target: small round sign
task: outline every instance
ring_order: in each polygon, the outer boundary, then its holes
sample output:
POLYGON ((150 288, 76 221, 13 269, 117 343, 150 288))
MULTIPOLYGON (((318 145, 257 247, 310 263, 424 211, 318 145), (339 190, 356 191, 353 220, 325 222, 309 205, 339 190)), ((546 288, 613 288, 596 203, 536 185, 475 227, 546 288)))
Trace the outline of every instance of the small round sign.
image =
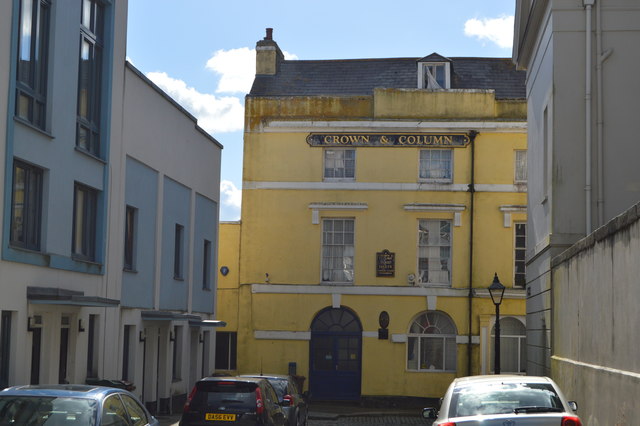
POLYGON ((380 327, 385 329, 388 327, 389 323, 389 315, 386 311, 382 311, 379 316, 379 323, 380 327))

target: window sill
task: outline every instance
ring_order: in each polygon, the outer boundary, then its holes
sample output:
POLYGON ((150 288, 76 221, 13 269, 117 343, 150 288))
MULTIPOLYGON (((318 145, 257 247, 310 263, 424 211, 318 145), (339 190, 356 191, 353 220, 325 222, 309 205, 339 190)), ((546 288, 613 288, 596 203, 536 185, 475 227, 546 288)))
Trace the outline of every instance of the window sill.
POLYGON ((97 266, 102 266, 102 263, 98 262, 98 261, 86 258, 76 255, 72 254, 71 259, 74 261, 97 266))
POLYGON ((354 286, 354 283, 352 282, 333 282, 321 281, 320 283, 321 285, 334 286, 354 286))
POLYGON ((137 274, 139 272, 135 269, 132 269, 128 268, 124 267, 126 268, 123 268, 123 272, 132 273, 137 274))
POLYGON ((176 276, 173 277, 173 278, 175 281, 179 281, 184 282, 185 280, 185 278, 176 276))
POLYGON ((423 179, 421 178, 417 180, 419 184, 429 184, 448 185, 452 185, 454 181, 450 180, 432 179, 423 179))
POLYGON ((325 182, 354 182, 357 180, 354 178, 330 178, 324 177, 323 180, 325 182))
POLYGON ((33 249, 20 246, 10 243, 9 245, 11 249, 27 253, 39 255, 47 255, 47 253, 42 251, 38 249, 33 249))
POLYGON ((107 164, 107 161, 84 149, 77 146, 75 146, 75 150, 103 164, 107 164))
POLYGON ((56 138, 50 133, 45 130, 40 128, 28 121, 20 117, 16 116, 14 116, 14 121, 19 123, 47 137, 52 140, 56 138))

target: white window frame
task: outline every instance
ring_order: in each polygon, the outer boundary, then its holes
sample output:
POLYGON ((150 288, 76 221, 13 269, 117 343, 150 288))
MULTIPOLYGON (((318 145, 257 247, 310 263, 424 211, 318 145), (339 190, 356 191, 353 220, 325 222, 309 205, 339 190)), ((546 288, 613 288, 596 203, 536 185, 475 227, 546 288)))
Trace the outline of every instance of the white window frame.
MULTIPOLYGON (((418 225, 417 246, 417 262, 416 266, 417 276, 417 281, 418 285, 425 286, 425 285, 451 287, 452 283, 452 270, 453 236, 453 222, 449 219, 419 219, 418 225), (443 247, 448 247, 449 255, 447 259, 447 268, 448 276, 446 281, 441 280, 437 281, 430 281, 430 276, 425 279, 423 271, 421 268, 421 248, 425 248, 427 252, 432 251, 429 249, 439 249, 441 255, 443 247), (438 235, 440 235, 440 229, 445 222, 449 224, 449 244, 442 244, 440 236, 437 243, 431 244, 427 240, 427 244, 421 244, 421 232, 422 224, 425 223, 428 225, 438 223, 438 235)), ((437 258, 441 266, 443 258, 440 256, 437 258)), ((435 256, 434 258, 426 257, 428 265, 430 263, 430 259, 436 259, 435 256)), ((424 272, 428 272, 427 268, 424 272)))
MULTIPOLYGON (((326 217, 322 219, 321 242, 321 277, 320 275, 321 283, 331 285, 353 285, 355 281, 355 231, 355 218, 345 217, 326 217), (350 246, 348 244, 325 244, 325 223, 330 222, 344 221, 345 222, 350 221, 353 225, 351 250, 351 256, 342 256, 343 259, 350 258, 351 268, 344 268, 343 271, 345 276, 351 275, 351 279, 341 280, 333 280, 331 276, 331 271, 337 271, 340 269, 330 268, 325 268, 325 260, 329 259, 325 255, 325 248, 334 247, 342 247, 344 253, 345 249, 350 246)), ((330 258, 338 258, 336 255, 330 258)))
POLYGON ((410 324, 407 335, 406 346, 406 365, 407 371, 424 372, 455 372, 457 369, 457 330, 454 321, 446 314, 440 311, 426 311, 414 317, 410 324), (431 368, 433 366, 422 365, 420 357, 422 352, 421 349, 423 344, 428 344, 429 340, 442 340, 442 356, 443 369, 431 368), (416 324, 423 316, 436 315, 437 319, 434 324, 428 323, 429 327, 425 327, 420 324, 416 324), (414 353, 419 357, 417 361, 417 368, 410 366, 410 347, 412 343, 418 347, 414 349, 414 353), (453 332, 447 333, 442 333, 441 329, 438 325, 441 319, 447 321, 446 326, 450 326, 453 332), (421 333, 410 332, 414 325, 424 328, 421 333), (454 350, 452 356, 447 351, 447 342, 452 343, 454 350), (425 332, 430 328, 438 328, 438 332, 434 333, 429 333, 425 332), (453 365, 454 369, 446 369, 447 365, 453 365), (448 354, 452 359, 447 359, 448 354))
POLYGON ((421 182, 446 183, 453 183, 454 165, 454 153, 453 149, 441 149, 429 148, 419 150, 418 175, 418 180, 421 182), (422 177, 422 172, 424 168, 425 172, 430 169, 426 166, 433 161, 438 161, 442 162, 444 160, 434 160, 431 158, 436 151, 439 152, 448 152, 450 156, 449 162, 449 166, 450 176, 447 178, 436 178, 422 177), (428 154, 428 158, 424 159, 423 157, 423 153, 428 154))
POLYGON ((528 180, 527 154, 527 150, 514 150, 514 182, 517 184, 526 184, 528 180))
POLYGON ((441 66, 444 68, 444 86, 442 86, 438 89, 450 89, 451 80, 450 77, 450 63, 446 62, 418 62, 418 88, 425 89, 436 90, 439 88, 433 87, 429 87, 428 83, 425 82, 426 75, 425 70, 426 68, 436 66, 436 67, 441 66))
POLYGON ((356 163, 356 150, 353 148, 325 148, 323 151, 323 179, 326 181, 355 181, 356 163), (353 176, 346 176, 347 169, 346 167, 339 168, 335 166, 331 168, 334 172, 338 170, 342 170, 345 176, 340 177, 334 177, 336 176, 328 177, 326 174, 328 161, 327 156, 329 152, 341 152, 341 158, 335 161, 342 161, 344 165, 345 161, 344 155, 348 151, 353 152, 353 176))

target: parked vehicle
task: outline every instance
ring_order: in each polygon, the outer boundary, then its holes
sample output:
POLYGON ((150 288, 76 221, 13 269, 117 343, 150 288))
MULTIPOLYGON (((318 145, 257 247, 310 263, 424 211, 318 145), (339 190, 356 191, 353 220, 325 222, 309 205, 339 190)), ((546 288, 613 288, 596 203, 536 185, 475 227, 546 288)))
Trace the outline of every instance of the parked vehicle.
POLYGON ((293 377, 289 375, 262 374, 260 375, 243 375, 239 377, 248 377, 265 378, 271 383, 275 390, 285 415, 285 424, 292 426, 306 426, 308 417, 308 407, 305 396, 301 393, 293 377))
POLYGON ((433 426, 495 426, 514 425, 525 426, 529 425, 542 426, 582 426, 581 420, 575 413, 578 405, 573 401, 567 401, 557 385, 549 378, 545 377, 509 375, 493 375, 489 376, 474 376, 455 379, 449 387, 442 401, 439 413, 436 408, 423 408, 423 417, 427 419, 435 419, 433 426))
POLYGON ((285 416, 274 389, 267 379, 246 377, 205 377, 198 381, 189 395, 180 421, 180 426, 247 425, 284 426, 285 416))
POLYGON ((87 426, 159 426, 159 422, 147 410, 134 395, 123 389, 85 385, 48 385, 18 386, 7 388, 0 392, 0 425, 33 425, 56 426, 68 425, 87 426))

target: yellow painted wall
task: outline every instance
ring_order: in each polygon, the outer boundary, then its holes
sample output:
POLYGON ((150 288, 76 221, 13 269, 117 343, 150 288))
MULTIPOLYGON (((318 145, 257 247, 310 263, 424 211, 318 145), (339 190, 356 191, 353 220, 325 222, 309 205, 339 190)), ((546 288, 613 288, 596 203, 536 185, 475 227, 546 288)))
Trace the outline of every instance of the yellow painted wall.
POLYGON ((238 291, 240 271, 239 263, 240 243, 240 222, 221 222, 219 226, 219 246, 218 263, 219 269, 226 265, 229 269, 229 273, 224 277, 218 269, 217 286, 216 311, 217 318, 227 323, 226 327, 218 329, 220 331, 238 331, 238 291))
MULTIPOLYGON (((474 207, 474 248, 473 271, 469 270, 471 193, 462 191, 264 189, 264 185, 320 185, 323 181, 323 148, 308 146, 306 136, 317 128, 302 128, 298 131, 264 131, 271 121, 392 120, 468 120, 480 123, 509 120, 526 122, 526 102, 496 101, 492 91, 431 92, 416 90, 378 89, 373 96, 333 97, 247 98, 244 158, 242 224, 221 224, 219 265, 232 264, 234 254, 240 259, 229 275, 219 281, 218 317, 229 323, 227 329, 238 330, 238 373, 287 373, 288 362, 296 362, 298 374, 306 376, 309 370, 309 341, 301 337, 286 339, 257 338, 256 334, 296 332, 298 337, 309 331, 313 318, 323 309, 332 305, 332 294, 304 294, 298 288, 321 288, 322 224, 312 224, 312 203, 361 203, 368 207, 363 210, 321 210, 319 217, 355 217, 354 287, 369 286, 376 288, 408 288, 407 275, 417 272, 418 223, 420 219, 454 219, 453 212, 409 212, 403 207, 408 204, 421 203, 464 205, 460 226, 452 226, 452 289, 459 293, 430 300, 454 321, 459 337, 469 334, 469 302, 467 290, 470 284, 480 293, 472 299, 471 334, 477 339, 483 326, 480 321, 496 311, 485 291, 496 273, 509 289, 513 284, 514 226, 505 227, 501 206, 526 206, 526 192, 514 186, 515 150, 526 149, 526 132, 481 131, 475 140, 475 185, 494 189, 476 191, 474 207), (396 254, 395 277, 376 277, 375 253, 387 249, 396 254)), ((414 318, 427 310, 427 296, 341 295, 340 304, 356 312, 366 334, 362 341, 362 395, 441 396, 453 377, 467 375, 468 345, 458 342, 456 373, 406 371, 407 344, 369 337, 377 334, 379 313, 385 309, 390 315, 389 335, 406 335, 414 318)), ((419 148, 356 147, 356 184, 418 184, 419 148)), ((470 184, 472 148, 454 148, 453 185, 470 184)), ((502 315, 522 317, 525 312, 525 296, 503 301, 502 315)), ((471 348, 471 374, 479 374, 482 348, 475 342, 471 348)), ((526 221, 525 213, 511 213, 511 223, 526 221)))

